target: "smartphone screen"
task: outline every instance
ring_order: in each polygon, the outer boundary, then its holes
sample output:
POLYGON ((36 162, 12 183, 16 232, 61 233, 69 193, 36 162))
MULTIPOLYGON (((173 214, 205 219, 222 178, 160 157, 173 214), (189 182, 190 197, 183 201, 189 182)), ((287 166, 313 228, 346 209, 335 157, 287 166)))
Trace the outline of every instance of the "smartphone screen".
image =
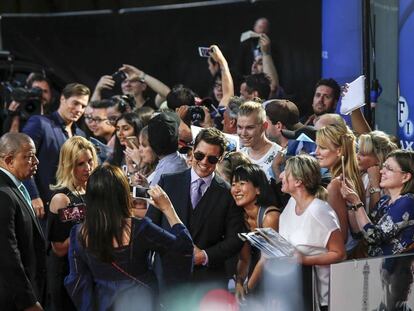
POLYGON ((137 148, 139 147, 138 138, 135 136, 128 136, 130 137, 126 137, 127 142, 128 146, 128 147, 133 148, 133 147, 137 148))
POLYGON ((79 203, 81 204, 70 205, 65 208, 59 209, 58 212, 59 217, 62 223, 63 222, 68 222, 72 221, 77 222, 81 222, 85 218, 86 206, 84 203, 79 203))
POLYGON ((149 188, 141 187, 133 187, 132 192, 132 196, 135 198, 142 198, 149 199, 150 197, 150 195, 148 193, 149 188))
POLYGON ((204 57, 208 58, 210 55, 210 48, 208 47, 198 47, 199 55, 200 57, 204 57))

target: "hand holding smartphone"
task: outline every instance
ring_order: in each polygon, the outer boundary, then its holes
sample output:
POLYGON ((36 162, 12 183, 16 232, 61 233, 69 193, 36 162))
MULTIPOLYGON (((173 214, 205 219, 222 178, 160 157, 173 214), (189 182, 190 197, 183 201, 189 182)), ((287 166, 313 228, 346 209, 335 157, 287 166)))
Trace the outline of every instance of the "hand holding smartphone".
POLYGON ((138 138, 135 136, 130 136, 126 137, 127 144, 129 148, 134 149, 134 148, 138 148, 139 146, 138 138))
POLYGON ((139 187, 133 187, 132 190, 132 195, 134 198, 145 199, 149 199, 151 198, 148 192, 149 188, 142 187, 138 186, 139 187))
POLYGON ((211 51, 209 47, 198 47, 199 55, 200 57, 204 57, 206 58, 210 57, 210 53, 211 51))

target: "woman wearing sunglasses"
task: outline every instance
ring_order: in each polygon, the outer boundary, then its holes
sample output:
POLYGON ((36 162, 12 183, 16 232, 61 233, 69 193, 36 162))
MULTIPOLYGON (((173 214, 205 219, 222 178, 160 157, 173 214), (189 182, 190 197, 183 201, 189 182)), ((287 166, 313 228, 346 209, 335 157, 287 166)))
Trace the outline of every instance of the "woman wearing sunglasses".
MULTIPOLYGON (((246 164, 237 167, 234 171, 232 175, 231 193, 237 205, 243 209, 244 213, 244 221, 246 226, 249 231, 253 231, 257 228, 271 228, 277 231, 278 230, 280 211, 275 205, 275 199, 265 174, 257 164, 246 164)), ((237 266, 236 281, 236 297, 239 301, 244 299, 245 294, 253 290, 257 285, 262 273, 264 261, 261 259, 259 250, 253 247, 247 242, 245 242, 239 256, 239 261, 237 266)))
POLYGON ((414 181, 413 177, 414 171, 414 152, 403 150, 397 150, 390 153, 387 157, 380 172, 381 176, 380 186, 387 194, 382 197, 368 216, 364 208, 364 204, 356 193, 349 186, 349 180, 343 181, 341 191, 342 195, 348 204, 348 213, 356 219, 353 230, 361 232, 368 244, 368 256, 377 256, 397 254, 408 251, 414 240, 414 181))

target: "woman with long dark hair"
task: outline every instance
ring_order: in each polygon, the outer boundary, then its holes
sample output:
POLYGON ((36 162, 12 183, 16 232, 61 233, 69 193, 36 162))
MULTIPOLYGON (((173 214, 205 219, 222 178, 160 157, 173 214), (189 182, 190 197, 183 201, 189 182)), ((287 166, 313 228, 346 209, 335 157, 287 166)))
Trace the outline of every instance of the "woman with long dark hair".
MULTIPOLYGON (((113 154, 111 158, 108 162, 113 165, 120 167, 127 164, 124 151, 128 145, 127 137, 136 137, 136 141, 138 142, 139 134, 143 127, 142 121, 136 113, 132 112, 128 112, 123 114, 117 119, 115 124, 116 130, 116 136, 113 154)), ((138 148, 138 146, 135 147, 138 148)))
MULTIPOLYGON (((245 225, 249 231, 253 231, 257 228, 271 228, 278 231, 280 211, 275 205, 275 199, 271 188, 268 182, 266 175, 257 164, 246 164, 237 167, 232 174, 231 193, 237 205, 243 209, 244 213, 245 225)), ((251 247, 249 243, 245 242, 239 256, 239 261, 237 266, 236 281, 236 296, 239 300, 243 299, 246 293, 253 290, 259 282, 262 272, 264 262, 260 256, 260 252, 256 249, 251 247)))
POLYGON ((92 174, 89 180, 86 192, 87 213, 84 223, 75 227, 71 233, 71 241, 69 253, 70 273, 65 280, 65 284, 78 310, 106 310, 111 309, 136 310, 138 303, 140 310, 154 310, 155 306, 153 299, 157 289, 155 278, 148 261, 150 251, 156 251, 167 256, 172 252, 175 260, 165 260, 164 273, 168 280, 168 275, 178 270, 184 278, 186 270, 190 275, 193 250, 192 240, 189 233, 178 217, 168 197, 158 185, 148 190, 154 206, 161 210, 171 227, 170 233, 155 225, 147 218, 137 219, 132 216, 132 199, 130 194, 128 181, 122 171, 117 167, 106 164, 97 168, 92 174), (187 270, 174 265, 176 258, 182 256, 187 258, 190 263, 187 270))

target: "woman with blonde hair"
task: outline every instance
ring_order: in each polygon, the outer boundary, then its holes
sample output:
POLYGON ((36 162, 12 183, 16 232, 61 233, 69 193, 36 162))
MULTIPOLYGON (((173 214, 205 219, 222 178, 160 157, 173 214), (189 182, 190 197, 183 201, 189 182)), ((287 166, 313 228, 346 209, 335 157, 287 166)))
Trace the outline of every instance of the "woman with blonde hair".
POLYGON ((61 149, 56 177, 56 184, 49 187, 55 191, 50 202, 47 223, 47 240, 51 242, 48 259, 48 281, 50 286, 51 310, 75 310, 74 306, 69 298, 63 285, 64 277, 69 273, 69 269, 67 256, 69 245, 69 235, 72 227, 83 219, 84 207, 84 197, 87 181, 92 171, 97 166, 98 161, 94 145, 83 137, 77 136, 73 136, 64 143, 61 149))
POLYGON ((348 217, 346 202, 341 195, 341 178, 346 177, 350 182, 350 186, 358 195, 362 201, 365 197, 365 193, 361 177, 359 172, 356 155, 356 146, 355 137, 351 130, 344 124, 328 125, 318 130, 316 136, 316 157, 321 167, 329 169, 331 176, 331 182, 327 185, 328 195, 327 201, 337 214, 339 219, 341 231, 343 239, 346 243, 346 248, 348 252, 357 246, 357 241, 352 238, 351 234, 350 225, 355 224, 355 220, 352 216, 348 217))
POLYGON ((357 157, 359 169, 362 175, 362 179, 366 193, 365 205, 370 211, 379 200, 381 195, 380 180, 380 168, 385 161, 390 152, 398 148, 396 144, 392 142, 389 136, 385 133, 381 131, 374 131, 359 136, 357 157))
POLYGON ((320 167, 316 159, 308 155, 298 155, 287 160, 285 171, 281 173, 280 178, 282 181, 282 191, 291 195, 291 198, 280 216, 279 223, 279 233, 298 250, 299 261, 306 266, 316 266, 316 271, 317 297, 314 298, 321 307, 321 310, 328 310, 329 282, 329 265, 345 259, 345 252, 344 243, 339 224, 338 218, 336 214, 329 204, 325 201, 328 196, 325 188, 321 186, 321 178, 320 167))

